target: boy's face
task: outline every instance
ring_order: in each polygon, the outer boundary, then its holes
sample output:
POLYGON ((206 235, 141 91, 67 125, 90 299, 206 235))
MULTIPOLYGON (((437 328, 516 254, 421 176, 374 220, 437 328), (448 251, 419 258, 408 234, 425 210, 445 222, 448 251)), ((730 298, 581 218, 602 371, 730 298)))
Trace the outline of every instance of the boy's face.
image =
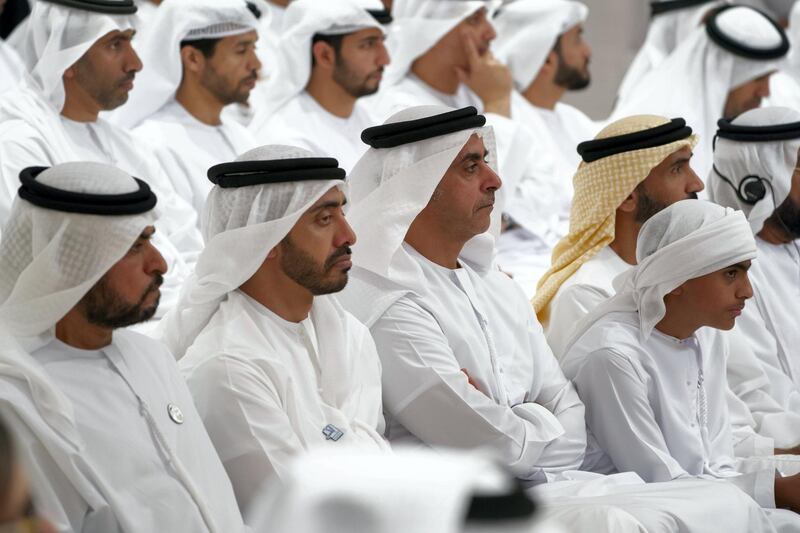
POLYGON ((752 297, 753 293, 747 272, 750 267, 751 261, 745 261, 688 281, 671 293, 675 309, 680 307, 680 312, 689 313, 696 318, 699 325, 728 331, 734 327, 736 318, 741 315, 746 300, 752 297))

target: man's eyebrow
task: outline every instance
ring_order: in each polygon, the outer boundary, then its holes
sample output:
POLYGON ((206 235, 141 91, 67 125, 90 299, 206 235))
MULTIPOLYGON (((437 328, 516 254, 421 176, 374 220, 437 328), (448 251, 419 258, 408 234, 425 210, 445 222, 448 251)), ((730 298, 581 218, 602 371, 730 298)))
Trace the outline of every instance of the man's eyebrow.
POLYGON ((148 240, 154 235, 155 231, 156 231, 154 227, 150 228, 147 228, 143 230, 139 237, 139 239, 143 239, 148 240))
POLYGON ((347 204, 347 200, 346 198, 340 201, 338 200, 333 200, 324 202, 320 204, 312 206, 309 211, 315 212, 324 209, 341 207, 347 204))
POLYGON ((740 270, 747 271, 749 270, 752 264, 752 263, 741 262, 730 266, 729 268, 735 268, 740 270))
POLYGON ((462 157, 462 161, 478 161, 484 159, 489 156, 489 151, 485 150, 482 157, 479 152, 469 152, 462 157))

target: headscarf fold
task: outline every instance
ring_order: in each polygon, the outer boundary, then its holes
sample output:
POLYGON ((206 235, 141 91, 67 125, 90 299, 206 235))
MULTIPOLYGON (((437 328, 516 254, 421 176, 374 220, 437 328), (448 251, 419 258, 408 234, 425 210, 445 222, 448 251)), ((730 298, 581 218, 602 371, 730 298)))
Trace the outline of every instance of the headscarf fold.
POLYGON ((528 88, 535 78, 560 35, 577 25, 585 21, 588 15, 588 8, 580 2, 569 0, 512 0, 499 9, 493 20, 498 36, 493 45, 497 58, 508 66, 512 73, 517 89, 523 91, 528 88))
POLYGON ((569 348, 596 322, 609 313, 628 311, 638 311, 641 340, 648 339, 656 325, 662 320, 666 312, 664 297, 685 282, 755 258, 757 253, 755 242, 744 214, 703 200, 682 200, 657 213, 643 225, 637 240, 637 265, 616 277, 612 282, 617 294, 586 315, 577 325, 566 350, 565 371, 570 376, 569 366, 574 363, 569 356, 569 348))
MULTIPOLYGON (((614 241, 616 209, 648 175, 652 169, 673 153, 684 147, 693 148, 697 142, 697 136, 692 136, 663 145, 620 153, 588 163, 582 161, 573 179, 574 193, 571 207, 569 233, 555 246, 550 268, 538 282, 536 296, 531 300, 541 322, 547 320, 549 304, 562 284, 601 249, 614 241)), ((596 139, 605 139, 653 128, 670 122, 667 118, 651 115, 638 115, 619 120, 609 125, 598 134, 596 139)))

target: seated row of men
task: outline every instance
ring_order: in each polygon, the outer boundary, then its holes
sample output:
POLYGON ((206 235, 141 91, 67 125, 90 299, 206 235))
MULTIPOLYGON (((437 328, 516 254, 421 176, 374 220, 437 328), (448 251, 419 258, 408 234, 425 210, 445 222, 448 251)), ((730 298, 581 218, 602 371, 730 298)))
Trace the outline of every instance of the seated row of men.
MULTIPOLYGON (((613 281, 617 294, 565 327, 572 330, 558 364, 530 303, 513 280, 496 268, 493 254, 501 213, 494 133, 474 108, 411 107, 362 134, 370 148, 347 178, 337 162, 294 147, 268 144, 208 170, 212 186, 203 215, 205 246, 175 308, 160 321, 154 340, 127 328, 155 316, 167 266, 155 243, 158 197, 146 183, 104 163, 74 162, 25 169, 0 246, 1 413, 15 430, 37 509, 63 531, 239 531, 267 479, 286 475, 289 459, 309 450, 359 449, 367 453, 390 453, 388 444, 489 451, 542 499, 547 516, 580 531, 765 531, 796 526, 800 480, 797 449, 778 449, 758 425, 733 420, 726 368, 743 341, 731 342, 728 332, 753 292, 747 275, 758 248, 744 213, 690 197, 701 186, 688 163, 696 138, 683 120, 638 115, 614 123, 582 147, 572 227, 589 238, 564 239, 572 271, 604 246, 624 250, 613 234, 616 214, 639 211, 634 239, 626 243, 637 261, 613 281), (585 222, 610 209, 593 230, 585 222), (654 196, 659 186, 672 191, 672 198, 654 196)), ((782 441, 800 442, 795 414, 776 407, 782 441)), ((791 176, 776 173, 771 181, 792 204, 791 176)), ((739 120, 747 124, 775 116, 775 109, 750 111, 739 120)), ((796 157, 800 131, 790 140, 796 157)))
MULTIPOLYGON (((35 4, 16 41, 27 70, 18 89, 3 93, 0 104, 0 221, 6 221, 20 171, 27 166, 80 159, 111 163, 135 175, 146 175, 168 208, 159 241, 173 273, 164 288, 163 310, 174 306, 178 286, 190 274, 202 245, 198 219, 210 188, 204 170, 259 145, 283 143, 334 156, 348 172, 364 152, 360 131, 411 105, 476 106, 497 130, 499 164, 507 184, 505 213, 513 223, 497 244, 504 266, 533 297, 538 279, 548 269, 552 248, 568 231, 572 173, 580 160, 573 147, 595 135, 601 126, 561 100, 567 92, 588 86, 590 51, 581 34, 589 10, 582 3, 566 0, 514 0, 495 12, 490 1, 396 0, 390 17, 377 0, 294 0, 284 10, 270 4, 267 18, 241 0, 168 0, 136 22, 134 0, 117 0, 110 9, 102 2, 47 0, 35 4)), ((711 139, 719 116, 730 118, 759 105, 771 74, 782 68, 788 49, 788 35, 766 16, 749 6, 669 5, 659 11, 659 18, 685 15, 681 9, 706 15, 707 21, 677 27, 687 35, 667 60, 629 82, 612 118, 645 113, 685 117, 700 133, 696 165, 702 179, 710 172, 711 139)))

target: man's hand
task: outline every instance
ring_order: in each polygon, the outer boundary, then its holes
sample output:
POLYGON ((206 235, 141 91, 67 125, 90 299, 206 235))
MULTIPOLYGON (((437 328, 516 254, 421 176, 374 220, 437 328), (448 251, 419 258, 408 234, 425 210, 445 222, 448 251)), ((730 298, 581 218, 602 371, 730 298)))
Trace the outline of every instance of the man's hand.
POLYGON ((465 374, 468 380, 468 383, 479 392, 481 392, 478 386, 474 380, 471 377, 468 372, 466 368, 461 368, 460 370, 465 374))
POLYGON ((791 448, 774 448, 774 455, 800 455, 800 444, 791 448))
POLYGON ((786 477, 776 477, 775 482, 775 502, 776 508, 788 509, 800 514, 800 474, 786 477))
POLYGON ((511 116, 510 104, 513 85, 512 75, 507 66, 495 59, 490 51, 481 56, 474 42, 465 31, 462 35, 462 40, 467 56, 469 66, 467 70, 456 66, 460 81, 469 87, 482 101, 485 113, 494 113, 507 117, 511 116))

